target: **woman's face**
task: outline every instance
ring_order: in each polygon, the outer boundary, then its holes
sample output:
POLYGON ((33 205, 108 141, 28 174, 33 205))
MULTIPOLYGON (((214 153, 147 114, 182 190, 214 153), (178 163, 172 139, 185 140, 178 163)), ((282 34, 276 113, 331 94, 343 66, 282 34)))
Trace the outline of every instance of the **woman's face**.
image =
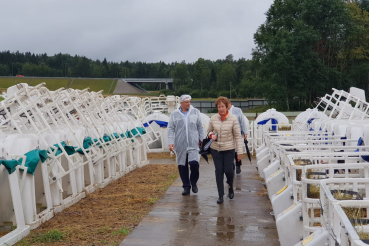
POLYGON ((222 115, 226 114, 227 110, 227 109, 224 103, 221 102, 217 105, 218 113, 222 115))

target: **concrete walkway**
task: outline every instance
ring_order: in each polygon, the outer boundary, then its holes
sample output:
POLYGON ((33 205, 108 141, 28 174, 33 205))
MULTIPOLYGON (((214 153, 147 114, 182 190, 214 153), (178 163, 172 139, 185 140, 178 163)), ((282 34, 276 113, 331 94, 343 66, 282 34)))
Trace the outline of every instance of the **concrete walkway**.
MULTIPOLYGON (((279 245, 275 222, 270 214, 272 210, 270 202, 266 196, 262 196, 263 192, 263 186, 261 181, 257 179, 255 164, 251 165, 244 159, 241 174, 236 175, 234 180, 235 196, 233 200, 224 195, 224 203, 219 206, 216 202, 218 197, 215 179, 215 171, 212 159, 210 159, 208 164, 202 160, 200 166, 200 178, 198 184, 199 190, 197 194, 192 193, 188 196, 181 196, 182 184, 179 177, 161 199, 157 201, 152 210, 141 222, 125 239, 121 244, 125 246, 136 246, 140 245, 161 246, 234 245, 279 245)), ((151 159, 150 163, 159 164, 165 161, 151 159)), ((228 187, 224 193, 228 194, 228 187)), ((257 162, 254 158, 253 163, 257 162)))

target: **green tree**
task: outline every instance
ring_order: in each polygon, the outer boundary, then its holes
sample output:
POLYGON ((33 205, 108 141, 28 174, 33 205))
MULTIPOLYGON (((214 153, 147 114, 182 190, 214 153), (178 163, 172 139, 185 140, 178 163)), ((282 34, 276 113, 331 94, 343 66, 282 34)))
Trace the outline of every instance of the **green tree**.
POLYGON ((209 88, 210 76, 210 70, 205 61, 203 58, 199 58, 195 63, 194 66, 193 77, 193 81, 191 85, 194 88, 200 89, 201 90, 207 88, 209 88))
POLYGON ((232 54, 228 54, 230 55, 227 55, 225 61, 228 63, 233 63, 233 58, 234 58, 232 54))
POLYGON ((256 47, 253 53, 254 62, 258 63, 258 75, 265 87, 265 96, 270 100, 277 103, 280 108, 289 110, 293 99, 297 97, 301 100, 308 103, 315 97, 328 90, 335 85, 344 83, 345 79, 339 69, 337 55, 345 41, 348 17, 344 1, 330 0, 275 0, 266 14, 266 22, 261 25, 254 36, 256 47))
POLYGON ((190 80, 190 77, 186 62, 184 61, 183 60, 180 64, 176 65, 175 69, 174 67, 173 77, 175 86, 178 88, 183 85, 187 85, 190 80))
POLYGON ((8 76, 11 72, 8 66, 4 64, 0 64, 0 76, 8 76))
POLYGON ((231 85, 235 86, 236 80, 236 75, 235 70, 232 64, 228 63, 222 65, 220 70, 218 74, 217 83, 217 89, 220 90, 229 90, 231 85))

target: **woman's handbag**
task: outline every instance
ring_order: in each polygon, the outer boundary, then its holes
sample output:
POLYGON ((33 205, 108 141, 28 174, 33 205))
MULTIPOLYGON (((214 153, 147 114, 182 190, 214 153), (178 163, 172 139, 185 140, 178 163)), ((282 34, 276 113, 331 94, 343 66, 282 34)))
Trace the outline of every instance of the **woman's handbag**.
MULTIPOLYGON (((207 155, 210 154, 210 146, 213 141, 213 139, 208 137, 210 136, 208 134, 205 139, 203 139, 201 148, 200 149, 199 153, 209 164, 207 155)), ((217 137, 217 134, 216 135, 217 137)))

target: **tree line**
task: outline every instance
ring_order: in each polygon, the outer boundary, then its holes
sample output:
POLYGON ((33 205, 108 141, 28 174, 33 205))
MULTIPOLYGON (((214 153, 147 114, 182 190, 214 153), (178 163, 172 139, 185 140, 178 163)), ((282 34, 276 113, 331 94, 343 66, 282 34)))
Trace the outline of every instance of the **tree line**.
POLYGON ((326 93, 331 93, 331 88, 348 90, 352 85, 368 92, 369 86, 369 5, 367 1, 319 0, 275 0, 267 12, 265 23, 260 26, 254 36, 256 47, 253 51, 252 65, 254 69, 252 73, 248 73, 241 83, 243 89, 254 95, 262 95, 277 104, 278 108, 286 110, 294 110, 301 103, 302 107, 310 106, 326 93))
MULTIPOLYGON (((68 54, 57 54, 50 56, 46 54, 35 54, 28 52, 22 53, 18 51, 16 52, 4 51, 0 53, 0 76, 13 76, 17 75, 49 77, 82 77, 105 78, 174 78, 174 93, 178 95, 186 93, 190 93, 195 97, 216 97, 220 95, 226 95, 236 97, 242 97, 242 94, 238 92, 239 86, 245 73, 251 69, 251 60, 247 60, 243 58, 235 61, 232 54, 228 55, 225 59, 219 59, 215 61, 206 60, 200 57, 195 63, 177 62, 168 63, 160 62, 156 63, 136 62, 108 62, 105 57, 102 61, 89 59, 84 56, 72 56, 68 54)), ((150 84, 145 84, 141 86, 148 90, 160 90, 161 86, 150 84)), ((165 90, 161 91, 165 93, 173 93, 165 90)))
MULTIPOLYGON (((369 4, 367 0, 356 1, 340 0, 274 0, 266 14, 266 20, 256 31, 254 38, 256 46, 252 51, 252 60, 247 60, 243 58, 235 60, 231 54, 222 59, 214 61, 200 58, 195 62, 189 63, 185 61, 168 63, 160 62, 155 63, 135 62, 112 62, 89 59, 83 56, 73 56, 66 54, 58 54, 51 56, 44 54, 36 54, 5 51, 0 52, 0 76, 20 74, 27 76, 89 77, 120 78, 174 78, 174 91, 169 92, 164 90, 162 92, 178 95, 189 93, 195 98, 217 97, 221 95, 240 98, 266 98, 280 110, 296 110, 314 106, 314 101, 326 93, 331 93, 331 88, 347 90, 353 86, 369 91, 369 4)), ((162 89, 157 85, 142 85, 147 90, 157 90, 162 89)))

